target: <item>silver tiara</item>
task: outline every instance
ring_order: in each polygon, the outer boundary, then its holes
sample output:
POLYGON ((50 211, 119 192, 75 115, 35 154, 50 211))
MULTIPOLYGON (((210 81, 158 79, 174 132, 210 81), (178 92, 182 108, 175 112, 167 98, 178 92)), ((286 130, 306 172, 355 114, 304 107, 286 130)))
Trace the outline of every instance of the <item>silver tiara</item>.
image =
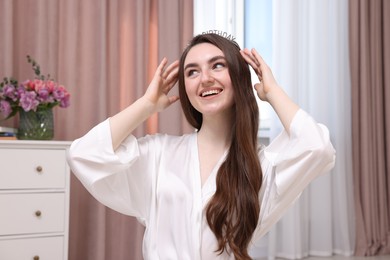
POLYGON ((210 30, 200 33, 203 34, 216 34, 221 36, 229 40, 234 41, 235 41, 236 37, 232 36, 234 35, 229 34, 226 32, 218 30, 210 30))

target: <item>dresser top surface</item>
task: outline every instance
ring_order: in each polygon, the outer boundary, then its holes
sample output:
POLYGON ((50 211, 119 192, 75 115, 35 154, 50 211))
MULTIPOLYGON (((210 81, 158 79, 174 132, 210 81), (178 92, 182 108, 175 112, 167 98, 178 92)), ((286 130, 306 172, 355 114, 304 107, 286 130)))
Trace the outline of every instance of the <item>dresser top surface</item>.
POLYGON ((72 141, 65 141, 51 140, 47 141, 39 140, 0 140, 0 148, 47 148, 56 149, 67 148, 71 145, 72 141))

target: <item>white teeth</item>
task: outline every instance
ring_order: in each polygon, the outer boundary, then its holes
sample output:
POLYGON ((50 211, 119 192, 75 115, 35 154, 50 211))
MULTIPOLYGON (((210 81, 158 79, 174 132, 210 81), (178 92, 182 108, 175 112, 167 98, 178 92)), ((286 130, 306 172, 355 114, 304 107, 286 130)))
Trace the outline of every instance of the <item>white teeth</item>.
POLYGON ((220 90, 209 90, 204 92, 200 95, 203 97, 210 95, 216 94, 220 93, 220 90))

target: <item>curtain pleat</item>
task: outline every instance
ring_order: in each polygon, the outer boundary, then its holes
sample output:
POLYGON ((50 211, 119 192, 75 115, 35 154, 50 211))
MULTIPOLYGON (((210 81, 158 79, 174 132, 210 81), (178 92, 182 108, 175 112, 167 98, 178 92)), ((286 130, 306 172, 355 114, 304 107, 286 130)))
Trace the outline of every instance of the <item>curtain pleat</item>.
MULTIPOLYGON (((84 134, 95 125, 118 112, 143 95, 158 64, 164 56, 169 55, 170 61, 178 59, 183 48, 192 36, 192 0, 37 0, 33 1, 17 0, 0 0, 0 77, 13 76, 21 81, 34 77, 31 67, 27 62, 26 55, 31 55, 41 66, 42 73, 49 73, 56 80, 63 84, 71 94, 71 106, 65 109, 55 108, 55 140, 73 140, 84 134)), ((70 234, 69 241, 69 260, 115 260, 142 259, 141 247, 144 229, 135 218, 122 215, 107 208, 95 200, 85 189, 75 177, 71 176, 70 234)), ((178 102, 164 115, 156 115, 135 130, 135 135, 139 136, 159 131, 170 134, 180 134, 190 130, 183 117, 178 102)), ((17 127, 18 121, 16 117, 6 121, 1 121, 1 125, 17 127)))
POLYGON ((352 112, 353 164, 356 218, 356 244, 355 255, 370 256, 380 254, 390 254, 390 124, 390 80, 390 21, 389 17, 390 9, 390 1, 382 0, 362 0, 356 1, 350 0, 349 5, 351 78, 352 86, 352 112))
POLYGON ((354 248, 354 239, 352 169, 352 140, 350 136, 351 131, 349 62, 348 55, 348 0, 309 0, 293 1, 273 0, 273 53, 272 66, 274 74, 279 83, 286 91, 300 106, 311 114, 318 122, 326 125, 330 132, 330 138, 336 150, 336 163, 332 171, 312 182, 294 205, 282 218, 271 231, 269 235, 269 258, 281 257, 291 259, 298 259, 310 256, 329 256, 336 254, 348 256, 353 254, 354 248))

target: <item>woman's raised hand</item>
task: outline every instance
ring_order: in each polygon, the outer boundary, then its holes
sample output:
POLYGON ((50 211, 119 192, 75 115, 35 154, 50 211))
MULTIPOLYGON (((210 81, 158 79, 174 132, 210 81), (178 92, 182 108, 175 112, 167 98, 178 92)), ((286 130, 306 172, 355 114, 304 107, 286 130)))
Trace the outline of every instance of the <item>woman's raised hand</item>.
POLYGON ((253 68, 257 75, 259 79, 260 83, 255 84, 255 88, 259 97, 261 100, 269 102, 275 111, 278 115, 287 133, 289 133, 290 125, 292 120, 296 113, 299 109, 299 106, 293 102, 278 84, 275 79, 270 68, 268 66, 254 48, 250 51, 251 50, 245 49, 241 50, 241 54, 248 64, 253 68))
POLYGON ((253 68, 260 82, 255 84, 254 86, 260 99, 264 101, 269 101, 267 95, 273 88, 278 86, 278 85, 273 75, 271 70, 262 58, 255 49, 250 50, 246 48, 243 50, 241 50, 241 53, 246 62, 253 68))
POLYGON ((178 79, 179 62, 175 61, 166 67, 168 59, 164 58, 159 65, 156 70, 152 80, 146 91, 144 96, 148 101, 152 103, 155 108, 155 112, 159 112, 166 108, 170 105, 177 101, 180 98, 177 96, 168 96, 169 91, 171 90, 176 83, 178 79))

